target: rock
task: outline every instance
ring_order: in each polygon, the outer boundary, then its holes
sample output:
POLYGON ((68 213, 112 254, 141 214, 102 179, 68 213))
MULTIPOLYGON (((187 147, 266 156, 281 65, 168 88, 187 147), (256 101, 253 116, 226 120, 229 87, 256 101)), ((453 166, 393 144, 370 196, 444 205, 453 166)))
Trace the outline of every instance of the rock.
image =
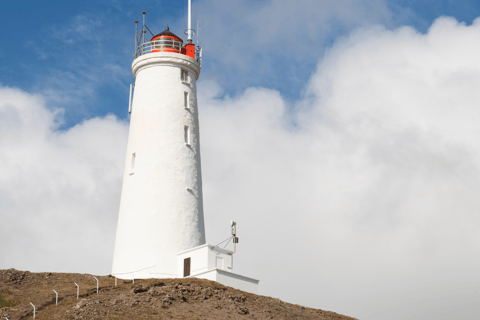
POLYGON ((161 282, 157 282, 159 283, 156 283, 152 286, 157 287, 161 287, 166 286, 165 283, 161 282))
POLYGON ((146 292, 151 288, 147 285, 139 285, 135 287, 134 287, 132 291, 135 294, 146 292))
POLYGON ((158 288, 153 288, 151 289, 150 289, 148 293, 152 296, 155 297, 165 294, 165 293, 162 289, 158 288))
POLYGON ((240 303, 244 303, 246 301, 246 297, 241 295, 235 296, 237 295, 232 295, 228 297, 232 300, 232 301, 240 303))
POLYGON ((79 309, 84 307, 88 305, 90 301, 86 299, 82 299, 74 308, 79 309))
POLYGON ((241 308, 237 308, 239 309, 237 310, 239 314, 245 315, 249 314, 249 310, 247 308, 239 307, 241 308))
POLYGON ((5 278, 6 281, 4 282, 15 282, 20 283, 25 277, 27 273, 28 272, 19 271, 15 269, 11 268, 12 269, 4 270, 6 271, 2 274, 5 275, 1 278, 5 278))

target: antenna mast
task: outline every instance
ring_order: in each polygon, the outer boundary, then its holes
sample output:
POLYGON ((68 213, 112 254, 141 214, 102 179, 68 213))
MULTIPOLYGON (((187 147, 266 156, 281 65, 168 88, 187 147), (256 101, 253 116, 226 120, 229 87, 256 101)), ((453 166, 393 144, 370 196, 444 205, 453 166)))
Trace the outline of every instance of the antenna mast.
POLYGON ((192 37, 191 20, 191 0, 188 0, 188 33, 188 37, 187 41, 188 43, 192 43, 192 37))
POLYGON ((144 44, 146 39, 145 38, 145 32, 146 34, 145 25, 145 15, 148 13, 145 11, 142 12, 143 18, 142 34, 142 44, 144 44))
POLYGON ((197 20, 197 46, 200 47, 200 21, 201 23, 200 19, 198 22, 197 20))
POLYGON ((134 21, 135 25, 135 48, 134 55, 135 59, 137 57, 138 43, 138 22, 140 21, 136 20, 134 21))
POLYGON ((233 240, 234 246, 234 254, 236 251, 236 245, 239 241, 239 239, 240 238, 236 237, 236 222, 232 220, 231 223, 231 232, 233 240))
POLYGON ((196 52, 197 56, 197 60, 201 67, 202 59, 202 49, 200 45, 200 28, 201 30, 200 24, 201 20, 197 21, 197 48, 196 52))

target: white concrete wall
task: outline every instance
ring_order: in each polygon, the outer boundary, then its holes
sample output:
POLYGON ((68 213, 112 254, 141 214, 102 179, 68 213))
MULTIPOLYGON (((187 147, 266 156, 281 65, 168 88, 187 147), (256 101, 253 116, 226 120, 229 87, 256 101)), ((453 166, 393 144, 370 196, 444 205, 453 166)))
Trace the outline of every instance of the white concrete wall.
POLYGON ((143 55, 134 60, 132 67, 133 73, 136 78, 119 215, 113 261, 112 274, 125 278, 144 278, 153 273, 155 277, 178 277, 177 253, 204 244, 205 238, 203 207, 198 112, 196 85, 200 70, 199 65, 195 60, 181 54, 161 52, 143 55), (186 124, 190 129, 190 146, 185 145, 184 130, 186 124), (181 68, 189 72, 189 83, 185 84, 181 80, 181 68), (184 92, 189 93, 189 105, 187 110, 184 106, 184 92), (135 169, 131 170, 132 153, 135 153, 135 169))
POLYGON ((216 281, 223 284, 240 290, 257 294, 258 292, 258 285, 259 281, 251 278, 246 277, 233 273, 217 269, 216 281))
POLYGON ((189 277, 193 277, 215 281, 228 286, 241 290, 253 293, 258 293, 258 286, 259 280, 254 279, 233 273, 229 267, 231 262, 233 252, 232 251, 206 244, 198 247, 186 250, 177 254, 178 260, 178 273, 179 277, 183 277, 184 271, 184 259, 189 258, 191 259, 191 273, 189 277), (224 263, 222 268, 214 263, 219 258, 223 259, 224 263))
POLYGON ((218 282, 224 285, 228 286, 244 291, 256 294, 258 294, 258 288, 259 280, 254 279, 247 277, 242 276, 231 272, 227 272, 223 270, 214 269, 192 276, 192 277, 211 280, 218 282))
POLYGON ((208 245, 203 245, 192 250, 188 250, 177 254, 178 260, 178 276, 183 278, 184 270, 184 259, 191 258, 191 269, 190 267, 191 274, 207 271, 208 269, 208 245))
POLYGON ((232 256, 233 252, 228 250, 217 247, 211 246, 209 246, 209 269, 221 269, 229 272, 232 271, 232 256), (218 265, 217 261, 221 258, 223 262, 223 266, 218 265))
POLYGON ((232 271, 232 251, 206 244, 206 245, 201 246, 184 251, 177 254, 178 258, 178 276, 183 278, 184 270, 184 259, 191 258, 191 266, 190 270, 192 275, 204 272, 208 270, 217 269, 221 269, 228 272, 232 271), (216 263, 220 258, 223 262, 222 266, 220 266, 216 263))

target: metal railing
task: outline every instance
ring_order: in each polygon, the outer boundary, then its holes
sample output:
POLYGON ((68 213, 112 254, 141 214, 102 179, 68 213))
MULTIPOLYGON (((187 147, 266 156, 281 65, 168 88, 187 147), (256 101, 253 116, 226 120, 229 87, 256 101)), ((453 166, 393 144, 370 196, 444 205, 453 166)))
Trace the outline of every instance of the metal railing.
POLYGON ((160 39, 143 43, 138 46, 135 54, 135 58, 148 53, 155 52, 175 52, 180 53, 182 48, 182 42, 178 40, 170 38, 163 38, 165 39, 160 39))
MULTIPOLYGON (((150 53, 155 52, 172 52, 181 53, 182 49, 186 49, 182 45, 183 43, 176 39, 166 38, 156 40, 142 43, 138 45, 134 55, 134 58, 150 53)), ((196 61, 201 64, 201 48, 197 46, 196 55, 196 61)))

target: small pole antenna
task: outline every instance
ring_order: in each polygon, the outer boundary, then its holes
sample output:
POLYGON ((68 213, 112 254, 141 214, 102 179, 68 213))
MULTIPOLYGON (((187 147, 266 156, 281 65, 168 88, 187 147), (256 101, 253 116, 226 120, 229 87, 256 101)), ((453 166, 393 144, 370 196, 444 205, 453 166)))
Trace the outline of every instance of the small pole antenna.
POLYGON ((142 12, 143 18, 142 34, 142 43, 145 43, 145 36, 144 34, 146 33, 145 26, 145 15, 148 13, 145 11, 142 12))
POLYGON ((239 239, 240 238, 236 237, 236 222, 232 220, 231 223, 231 233, 233 237, 234 249, 234 254, 236 251, 236 245, 239 241, 239 239))
POLYGON ((188 0, 188 36, 187 43, 192 43, 192 37, 191 20, 191 0, 188 0))
POLYGON ((202 49, 200 45, 200 29, 201 29, 200 25, 201 21, 199 19, 197 22, 197 51, 196 49, 197 56, 197 60, 201 67, 202 59, 202 49))
POLYGON ((200 47, 200 21, 201 23, 200 19, 198 22, 197 20, 197 46, 200 47))
POLYGON ((130 88, 129 103, 129 107, 128 111, 130 115, 132 112, 132 98, 134 86, 134 84, 130 84, 130 88))
POLYGON ((138 46, 137 42, 138 38, 138 22, 140 21, 136 20, 134 21, 135 25, 135 48, 134 55, 135 59, 137 55, 137 50, 138 46))

